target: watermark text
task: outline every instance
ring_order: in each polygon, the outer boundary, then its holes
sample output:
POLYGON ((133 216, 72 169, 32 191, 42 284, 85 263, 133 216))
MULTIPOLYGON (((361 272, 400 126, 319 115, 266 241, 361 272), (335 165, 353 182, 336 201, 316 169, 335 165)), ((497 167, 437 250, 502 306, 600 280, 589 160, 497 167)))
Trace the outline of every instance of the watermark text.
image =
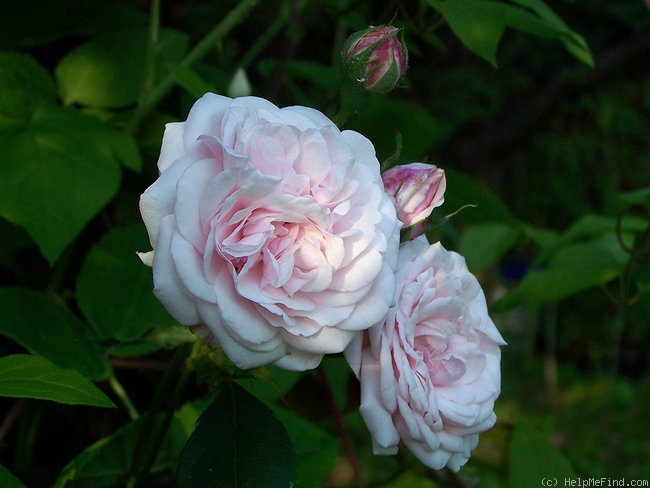
POLYGON ((548 478, 543 478, 541 484, 542 487, 576 487, 580 488, 599 487, 607 488, 620 487, 650 487, 650 480, 602 477, 598 478, 560 478, 550 477, 548 478))

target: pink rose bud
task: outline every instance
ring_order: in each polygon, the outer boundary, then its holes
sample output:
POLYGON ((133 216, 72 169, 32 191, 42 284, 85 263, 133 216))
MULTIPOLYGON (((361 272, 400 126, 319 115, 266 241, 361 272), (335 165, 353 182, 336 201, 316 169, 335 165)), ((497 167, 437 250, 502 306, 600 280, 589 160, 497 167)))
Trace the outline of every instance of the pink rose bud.
POLYGON ((408 54, 405 45, 398 37, 399 29, 391 26, 372 27, 356 33, 349 37, 342 51, 343 61, 347 74, 358 86, 372 92, 387 93, 395 87, 403 76, 407 67, 408 54))
MULTIPOLYGON (((396 166, 386 171, 382 175, 385 191, 395 197, 395 204, 398 218, 406 228, 424 221, 430 215, 434 208, 440 206, 444 201, 444 194, 446 187, 445 171, 433 165, 420 163, 412 163, 404 165, 396 166)), ((418 226, 418 233, 422 233, 422 226, 418 226)))

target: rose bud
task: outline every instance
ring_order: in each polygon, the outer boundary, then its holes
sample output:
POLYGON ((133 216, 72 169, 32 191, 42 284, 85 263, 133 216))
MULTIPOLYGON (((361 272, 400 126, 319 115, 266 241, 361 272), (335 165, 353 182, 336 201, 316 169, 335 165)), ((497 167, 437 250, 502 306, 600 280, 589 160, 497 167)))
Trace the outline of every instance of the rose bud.
POLYGON ((371 92, 386 93, 395 88, 407 69, 408 54, 405 45, 398 37, 399 29, 392 26, 382 26, 376 27, 372 26, 368 29, 355 33, 348 38, 342 51, 344 67, 348 75, 358 86, 371 92))
MULTIPOLYGON (((440 206, 444 201, 444 194, 446 187, 445 171, 433 165, 421 163, 411 163, 404 165, 396 166, 386 171, 382 175, 385 191, 395 197, 395 204, 398 218, 402 223, 404 227, 410 227, 423 221, 430 215, 434 208, 440 206)), ((422 226, 418 226, 419 234, 422 230, 422 226)))

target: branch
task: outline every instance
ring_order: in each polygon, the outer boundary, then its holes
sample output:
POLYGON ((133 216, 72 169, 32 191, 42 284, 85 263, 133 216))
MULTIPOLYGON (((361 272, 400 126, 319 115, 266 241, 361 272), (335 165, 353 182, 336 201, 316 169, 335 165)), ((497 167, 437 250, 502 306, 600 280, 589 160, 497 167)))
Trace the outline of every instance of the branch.
POLYGON ((501 124, 490 124, 473 139, 477 142, 467 151, 462 154, 462 161, 473 164, 478 160, 486 159, 486 155, 492 155, 508 149, 532 131, 544 116, 555 108, 559 100, 574 95, 604 78, 614 73, 624 65, 634 61, 647 59, 650 51, 650 32, 646 32, 636 38, 616 45, 603 52, 596 61, 596 67, 585 76, 582 67, 576 68, 571 75, 558 76, 550 80, 545 87, 540 90, 535 98, 517 109, 501 124))

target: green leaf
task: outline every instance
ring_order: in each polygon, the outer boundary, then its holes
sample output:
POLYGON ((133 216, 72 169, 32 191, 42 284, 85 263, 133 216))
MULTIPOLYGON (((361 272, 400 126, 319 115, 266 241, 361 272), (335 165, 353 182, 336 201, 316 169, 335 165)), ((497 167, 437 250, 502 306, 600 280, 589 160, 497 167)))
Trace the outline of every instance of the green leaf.
POLYGON ((406 161, 415 161, 430 150, 436 142, 442 141, 453 129, 452 124, 445 120, 435 118, 419 104, 381 95, 371 95, 359 109, 360 117, 350 117, 346 123, 346 128, 358 131, 372 141, 376 149, 380 161, 395 153, 396 145, 396 130, 400 133, 402 140, 402 152, 399 160, 406 161), (378 120, 385 122, 377 124, 378 120))
MULTIPOLYGON (((55 75, 58 82, 62 99, 65 105, 78 104, 107 108, 118 108, 134 104, 138 99, 145 81, 148 52, 149 35, 147 27, 131 27, 121 30, 115 30, 103 36, 86 42, 62 58, 55 70, 55 75)), ((171 62, 179 62, 187 49, 188 37, 182 32, 169 29, 161 29, 157 53, 161 59, 171 62)))
POLYGON ((0 48, 29 48, 36 45, 51 43, 64 35, 66 29, 61 29, 64 24, 67 28, 70 12, 74 10, 75 0, 44 1, 40 0, 27 0, 19 2, 4 2, 2 6, 2 14, 0 18, 0 48))
POLYGON ((650 210, 650 188, 640 188, 642 189, 633 190, 625 192, 622 192, 617 195, 620 200, 625 203, 629 205, 641 205, 650 210))
POLYGON ((428 0, 428 4, 441 13, 451 29, 467 48, 494 66, 497 66, 496 57, 497 47, 506 27, 502 6, 504 5, 497 2, 481 0, 455 0, 451 1, 433 0, 428 0))
POLYGON ((146 26, 148 18, 144 11, 137 10, 137 6, 121 2, 107 2, 103 0, 22 0, 18 2, 3 2, 0 18, 0 49, 17 49, 25 51, 36 46, 44 46, 69 36, 86 37, 102 32, 114 32, 117 25, 122 29, 129 25, 139 24, 146 26))
POLYGON ((503 2, 487 0, 427 0, 431 7, 440 12, 454 33, 465 45, 470 50, 493 65, 497 66, 496 57, 497 49, 506 27, 514 28, 543 38, 556 39, 562 42, 567 50, 579 60, 593 67, 593 58, 586 42, 583 37, 573 31, 541 0, 513 0, 518 6, 503 2))
POLYGON ((562 486, 565 479, 577 480, 578 476, 569 462, 562 453, 524 423, 519 423, 515 426, 509 449, 509 460, 508 487, 513 488, 519 488, 529 486, 533 483, 540 486, 555 486, 554 481, 558 486, 562 486), (543 480, 551 481, 549 485, 544 484, 543 480))
POLYGON ((269 365, 251 370, 252 377, 237 379, 237 383, 252 395, 268 405, 273 404, 287 394, 296 384, 301 377, 294 372, 282 369, 272 365, 269 365))
MULTIPOLYGON (((617 228, 617 221, 613 218, 596 214, 586 214, 581 217, 572 224, 567 230, 551 243, 541 250, 536 260, 536 264, 543 263, 547 261, 555 252, 571 243, 596 239, 599 239, 607 235, 614 236, 617 228)), ((644 231, 648 223, 643 219, 635 217, 624 217, 619 224, 620 230, 622 234, 644 231)))
POLYGON ((134 137, 111 129, 108 126, 101 123, 90 124, 86 132, 86 136, 92 139, 98 148, 101 147, 108 149, 107 153, 117 160, 126 168, 136 172, 142 171, 143 165, 143 160, 134 137))
POLYGON ((528 30, 522 25, 517 23, 511 18, 508 25, 543 37, 554 38, 560 39, 564 44, 566 49, 579 60, 591 67, 594 66, 593 56, 586 42, 583 37, 570 29, 559 16, 552 11, 544 1, 540 0, 512 0, 512 1, 529 9, 539 16, 541 21, 537 26, 542 29, 550 29, 552 33, 548 34, 533 30, 528 30))
POLYGON ((504 297, 494 305, 493 309, 498 312, 520 304, 535 305, 557 301, 598 285, 604 285, 621 274, 629 257, 620 247, 612 235, 604 238, 583 243, 570 244, 560 249, 543 268, 530 271, 515 290, 504 297))
MULTIPOLYGON (((65 466, 55 483, 53 488, 113 488, 119 486, 125 486, 131 475, 132 463, 141 437, 147 427, 151 425, 147 418, 143 417, 131 422, 113 434, 103 438, 86 449, 65 466)), ((187 438, 181 422, 177 419, 173 419, 151 470, 152 474, 173 468, 187 438)))
POLYGON ((464 210, 455 217, 469 223, 483 224, 489 222, 498 222, 514 226, 518 225, 517 219, 513 216, 508 208, 494 193, 481 183, 451 168, 444 168, 447 182, 447 190, 445 194, 445 202, 442 208, 451 213, 466 205, 473 204, 477 207, 464 210))
POLYGON ((26 121, 41 103, 54 103, 56 99, 56 93, 53 81, 47 71, 28 55, 10 52, 0 52, 0 94, 0 123, 12 120, 26 121))
POLYGON ((77 371, 60 368, 42 357, 20 354, 16 354, 0 358, 0 396, 49 400, 66 404, 85 405, 103 407, 115 407, 110 399, 90 381, 80 375, 77 371))
MULTIPOLYGON (((385 484, 381 484, 383 488, 440 488, 440 485, 431 480, 424 474, 418 474, 411 471, 405 471, 397 477, 385 484)), ((483 479, 477 487, 484 488, 484 480, 483 479)))
POLYGON ((134 252, 147 250, 151 247, 143 224, 114 229, 104 236, 91 250, 87 257, 77 281, 77 297, 80 309, 99 336, 124 341, 137 338, 150 329, 175 323, 152 293, 153 287, 151 269, 142 263, 134 252))
POLYGON ((208 92, 217 92, 216 87, 204 79, 204 78, 191 68, 183 65, 168 63, 167 67, 171 74, 181 87, 182 87, 191 95, 196 98, 199 98, 208 92))
MULTIPOLYGON (((306 488, 322 485, 322 480, 334 464, 341 448, 338 439, 307 420, 301 418, 294 413, 278 406, 283 404, 282 396, 286 395, 301 377, 296 372, 283 370, 273 366, 267 366, 253 370, 255 377, 251 378, 238 379, 237 383, 257 398, 263 401, 286 428, 295 448, 297 460, 297 475, 296 486, 306 488)), ((343 410, 347 400, 347 381, 351 373, 350 367, 343 357, 325 357, 322 364, 333 391, 338 406, 343 410)))
POLYGON ((296 461, 291 442, 285 429, 268 408, 235 383, 225 383, 219 395, 200 417, 198 426, 188 441, 179 461, 176 486, 181 488, 192 487, 218 486, 222 488, 241 488, 245 487, 266 488, 286 487, 295 481, 296 461))
POLYGON ((0 466, 0 486, 7 488, 25 488, 25 485, 8 470, 4 466, 0 466))
POLYGON ((26 229, 51 264, 55 262, 65 247, 70 244, 91 218, 109 202, 119 187, 120 171, 110 145, 104 144, 106 138, 110 138, 112 131, 97 120, 68 109, 61 109, 53 105, 41 105, 32 115, 29 123, 0 126, 0 145, 3 149, 3 160, 0 166, 0 215, 9 221, 26 229))
POLYGON ((295 412, 277 408, 273 408, 274 413, 286 428, 295 447, 297 460, 296 487, 301 488, 309 488, 323 485, 323 480, 334 465, 340 453, 340 444, 338 439, 312 423, 300 417, 295 412))
POLYGON ((468 267, 472 272, 477 272, 495 264, 515 245, 521 235, 520 229, 507 224, 497 223, 486 223, 468 226, 465 230, 461 238, 459 245, 459 253, 464 256, 468 267))
POLYGON ((78 370, 85 377, 94 380, 103 379, 108 375, 110 368, 100 348, 89 341, 85 325, 69 312, 44 295, 30 290, 19 288, 0 288, 0 308, 2 315, 0 322, 0 334, 4 334, 33 353, 44 357, 62 368, 78 370))

